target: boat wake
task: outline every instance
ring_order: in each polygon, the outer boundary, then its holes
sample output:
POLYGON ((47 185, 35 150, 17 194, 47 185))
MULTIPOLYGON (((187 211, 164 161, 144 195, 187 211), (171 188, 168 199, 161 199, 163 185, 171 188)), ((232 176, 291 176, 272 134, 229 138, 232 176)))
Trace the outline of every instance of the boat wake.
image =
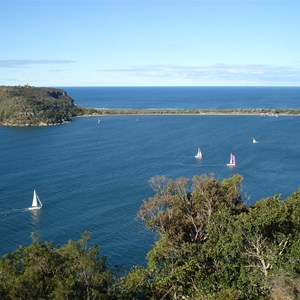
POLYGON ((27 208, 11 208, 0 212, 0 220, 4 220, 5 219, 11 215, 13 214, 26 212, 29 209, 27 208))
POLYGON ((194 166, 195 166, 203 168, 204 167, 224 167, 224 165, 226 166, 226 164, 216 164, 203 163, 202 161, 195 161, 197 162, 189 165, 194 166))

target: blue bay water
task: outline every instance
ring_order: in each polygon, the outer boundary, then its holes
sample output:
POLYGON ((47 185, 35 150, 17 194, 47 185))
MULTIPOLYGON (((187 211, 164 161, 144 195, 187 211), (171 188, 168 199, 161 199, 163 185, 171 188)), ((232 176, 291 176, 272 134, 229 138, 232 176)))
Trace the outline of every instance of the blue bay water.
MULTIPOLYGON (((154 236, 135 217, 142 202, 153 194, 148 182, 151 177, 158 175, 165 175, 174 179, 181 176, 191 178, 196 175, 214 173, 219 180, 239 173, 244 177, 243 196, 249 205, 261 198, 280 193, 284 198, 300 187, 300 117, 219 116, 112 116, 101 118, 101 122, 96 118, 75 118, 71 124, 50 127, 32 128, 18 128, 0 127, 0 160, 1 164, 0 183, 0 254, 12 251, 20 244, 30 244, 30 232, 36 232, 41 240, 50 240, 57 244, 64 244, 69 239, 79 239, 82 232, 88 229, 92 234, 91 242, 100 244, 102 254, 107 256, 109 265, 121 265, 127 267, 132 265, 145 263, 146 254, 154 243, 154 236), (36 189, 44 205, 42 209, 35 213, 25 210, 31 203, 33 189, 36 189), (233 170, 226 166, 232 151, 237 157, 237 166, 233 170), (203 159, 199 161, 194 158, 198 147, 202 149, 203 159), (252 144, 253 136, 258 140, 259 144, 252 144)), ((100 92, 103 88, 84 88, 65 88, 78 104, 95 107, 108 107, 110 103, 100 92)), ((134 87, 124 94, 121 101, 118 95, 123 95, 119 89, 108 88, 115 107, 136 107, 147 108, 154 107, 150 96, 142 101, 139 88, 136 95, 134 87), (144 107, 137 103, 145 101, 144 107)), ((191 96, 191 100, 174 105, 172 96, 163 103, 164 96, 158 100, 160 107, 179 108, 193 107, 199 101, 191 96)), ((291 101, 287 98, 285 107, 299 107, 299 100, 293 88, 291 101)), ((276 93, 270 92, 267 99, 278 98, 278 94, 289 94, 288 89, 284 92, 279 89, 276 93)), ((212 100, 219 107, 226 106, 226 100, 212 100)), ((252 107, 257 99, 252 97, 244 107, 252 107)), ((233 93, 231 98, 233 103, 238 103, 233 93)), ((177 94, 185 94, 179 88, 177 94)), ((250 96, 245 92, 243 99, 250 96)), ((159 97, 157 91, 152 91, 159 97)))

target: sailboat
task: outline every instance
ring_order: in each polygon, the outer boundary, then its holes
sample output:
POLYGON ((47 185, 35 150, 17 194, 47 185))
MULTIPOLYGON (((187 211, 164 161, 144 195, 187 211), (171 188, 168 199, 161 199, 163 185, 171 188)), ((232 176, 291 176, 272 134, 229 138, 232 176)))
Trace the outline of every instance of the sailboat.
POLYGON ((33 195, 32 206, 27 209, 32 210, 34 210, 42 208, 42 203, 39 198, 35 190, 34 189, 33 195))
POLYGON ((259 142, 254 139, 256 138, 253 138, 253 144, 255 144, 259 142))
POLYGON ((196 155, 195 154, 195 158, 200 159, 202 158, 202 154, 200 148, 198 148, 198 151, 196 155))
POLYGON ((236 166, 236 161, 235 157, 231 152, 230 157, 230 161, 227 165, 227 166, 232 167, 236 166))

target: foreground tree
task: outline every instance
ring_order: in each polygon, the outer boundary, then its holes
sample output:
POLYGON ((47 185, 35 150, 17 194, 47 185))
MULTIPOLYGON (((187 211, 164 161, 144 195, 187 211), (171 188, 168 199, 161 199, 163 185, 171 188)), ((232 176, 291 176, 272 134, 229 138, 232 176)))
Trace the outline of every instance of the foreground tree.
POLYGON ((0 299, 108 299, 109 289, 113 283, 113 278, 111 272, 107 271, 105 265, 105 258, 99 255, 99 246, 88 247, 89 234, 86 231, 78 242, 70 241, 64 246, 55 248, 52 243, 34 242, 31 246, 25 247, 21 246, 14 252, 3 257, 0 261, 0 299))
POLYGON ((259 201, 248 209, 240 196, 242 176, 236 175, 219 183, 213 176, 198 176, 193 178, 192 182, 185 178, 180 178, 174 181, 164 177, 154 177, 150 183, 156 192, 154 196, 145 201, 139 212, 139 216, 144 222, 148 228, 156 232, 158 239, 154 247, 148 254, 148 263, 147 268, 134 269, 129 275, 121 279, 121 288, 128 299, 225 299, 266 299, 270 297, 276 299, 296 299, 299 292, 300 264, 300 190, 283 202, 278 195, 259 201), (280 293, 285 295, 285 298, 276 298, 280 293), (133 285, 139 288, 134 290, 133 285), (139 278, 144 278, 142 283, 139 278))

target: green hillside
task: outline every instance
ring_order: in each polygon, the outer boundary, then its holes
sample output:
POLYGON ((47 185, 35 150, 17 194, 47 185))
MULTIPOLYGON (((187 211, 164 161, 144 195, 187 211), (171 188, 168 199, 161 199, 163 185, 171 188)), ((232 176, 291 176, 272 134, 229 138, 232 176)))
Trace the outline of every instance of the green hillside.
POLYGON ((41 126, 61 124, 69 122, 71 117, 81 115, 84 113, 84 109, 76 106, 72 98, 68 96, 64 90, 55 88, 33 87, 26 85, 24 86, 0 86, 0 125, 13 126, 41 126))

